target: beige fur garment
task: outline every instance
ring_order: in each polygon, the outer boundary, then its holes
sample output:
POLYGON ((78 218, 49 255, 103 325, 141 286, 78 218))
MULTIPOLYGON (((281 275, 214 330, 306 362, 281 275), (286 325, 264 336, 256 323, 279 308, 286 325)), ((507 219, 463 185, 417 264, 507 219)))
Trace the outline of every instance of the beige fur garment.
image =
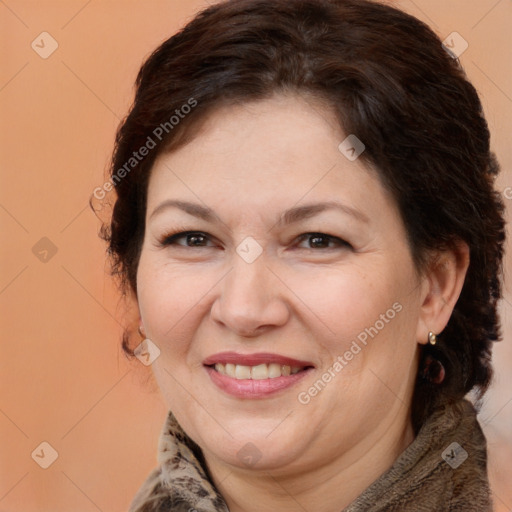
MULTIPOLYGON (((486 440, 478 423, 473 405, 465 399, 454 404, 445 406, 431 415, 420 430, 416 438, 398 458, 390 469, 382 475, 342 512, 492 512, 487 470, 486 440)), ((152 472, 134 498, 129 512, 229 512, 227 505, 207 475, 206 465, 199 448, 184 432, 170 412, 160 438, 158 453, 159 467, 152 472)))

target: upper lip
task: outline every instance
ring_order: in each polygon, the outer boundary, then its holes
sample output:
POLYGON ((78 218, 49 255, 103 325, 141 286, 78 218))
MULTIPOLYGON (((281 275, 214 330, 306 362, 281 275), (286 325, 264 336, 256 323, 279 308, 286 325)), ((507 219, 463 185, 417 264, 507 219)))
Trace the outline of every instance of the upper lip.
POLYGON ((218 363, 225 364, 231 363, 232 364, 248 366, 256 366, 262 364, 269 364, 273 363, 293 367, 298 367, 302 368, 307 367, 314 367, 313 363, 292 358, 277 354, 265 353, 242 354, 234 352, 221 352, 207 357, 202 363, 207 366, 218 363))

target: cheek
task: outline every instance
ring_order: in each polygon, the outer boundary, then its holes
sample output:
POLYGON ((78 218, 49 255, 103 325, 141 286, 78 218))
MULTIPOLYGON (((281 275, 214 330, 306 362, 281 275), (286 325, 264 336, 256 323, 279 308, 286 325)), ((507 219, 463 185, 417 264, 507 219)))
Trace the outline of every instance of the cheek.
POLYGON ((215 282, 210 272, 195 268, 193 273, 180 268, 176 268, 169 264, 149 255, 143 254, 139 263, 138 276, 138 299, 141 316, 149 336, 156 342, 177 338, 173 348, 178 348, 179 339, 183 338, 179 334, 190 319, 196 315, 208 297, 208 292, 215 282))
POLYGON ((318 272, 309 279, 299 276, 290 282, 290 287, 310 309, 302 308, 308 316, 307 328, 317 346, 321 346, 325 354, 325 370, 339 377, 333 387, 337 389, 334 399, 341 394, 361 398, 373 396, 383 400, 387 392, 383 382, 397 393, 408 379, 403 377, 411 370, 417 347, 415 336, 419 308, 416 295, 410 291, 415 278, 411 267, 402 266, 401 272, 394 271, 393 265, 377 264, 345 268, 335 272, 329 271, 318 272))
POLYGON ((397 310, 400 306, 393 308, 393 304, 402 300, 399 283, 377 266, 378 271, 372 271, 371 265, 359 266, 354 266, 338 269, 319 269, 314 271, 298 273, 289 279, 290 287, 303 304, 303 311, 309 310, 310 323, 332 348, 337 348, 342 343, 352 340, 376 323, 379 331, 389 324, 397 315, 397 310))
MULTIPOLYGON (((193 401, 188 400, 189 396, 188 390, 192 383, 190 379, 193 339, 197 332, 200 320, 207 312, 208 291, 214 286, 215 280, 206 272, 197 269, 192 273, 174 268, 164 262, 152 260, 148 255, 142 255, 138 271, 138 299, 140 312, 148 337, 159 347, 160 355, 153 363, 152 370, 169 408, 193 414, 193 401), (182 383, 188 383, 185 389, 182 383)), ((201 400, 201 389, 194 389, 193 394, 201 400)))

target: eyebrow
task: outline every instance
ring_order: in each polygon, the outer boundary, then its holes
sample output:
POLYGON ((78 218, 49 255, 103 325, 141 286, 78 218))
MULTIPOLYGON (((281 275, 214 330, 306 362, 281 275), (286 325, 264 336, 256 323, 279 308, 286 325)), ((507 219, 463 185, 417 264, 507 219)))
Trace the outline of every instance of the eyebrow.
MULTIPOLYGON (((362 222, 369 223, 369 219, 365 214, 358 210, 347 205, 334 201, 328 201, 326 202, 314 203, 292 208, 282 213, 276 225, 282 226, 292 224, 312 217, 324 211, 335 209, 353 217, 362 222)), ((195 203, 177 200, 166 200, 157 206, 150 215, 150 218, 170 208, 176 208, 181 210, 192 216, 199 218, 208 222, 212 222, 218 218, 211 208, 195 203)))
POLYGON ((326 201, 328 202, 314 203, 292 208, 283 213, 278 221, 278 225, 287 225, 301 221, 312 217, 324 211, 335 209, 353 217, 362 222, 369 223, 369 218, 362 212, 349 206, 336 201, 326 201))
POLYGON ((177 200, 166 200, 158 205, 153 211, 150 216, 150 218, 158 214, 167 209, 172 208, 177 208, 191 215, 209 222, 212 222, 216 217, 211 208, 190 202, 177 200))

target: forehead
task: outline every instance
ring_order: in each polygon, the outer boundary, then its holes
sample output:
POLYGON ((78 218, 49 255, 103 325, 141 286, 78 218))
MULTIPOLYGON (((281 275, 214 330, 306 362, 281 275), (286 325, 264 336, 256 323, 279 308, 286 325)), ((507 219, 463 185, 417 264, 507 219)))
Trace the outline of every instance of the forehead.
POLYGON ((389 205, 390 200, 375 173, 359 158, 351 161, 338 147, 347 138, 334 115, 324 104, 306 97, 290 95, 276 96, 269 99, 219 108, 210 115, 190 142, 171 152, 161 154, 154 164, 148 190, 148 211, 171 196, 207 202, 209 206, 245 209, 268 209, 272 207, 288 207, 301 201, 327 200, 341 198, 349 205, 382 208, 389 205))

